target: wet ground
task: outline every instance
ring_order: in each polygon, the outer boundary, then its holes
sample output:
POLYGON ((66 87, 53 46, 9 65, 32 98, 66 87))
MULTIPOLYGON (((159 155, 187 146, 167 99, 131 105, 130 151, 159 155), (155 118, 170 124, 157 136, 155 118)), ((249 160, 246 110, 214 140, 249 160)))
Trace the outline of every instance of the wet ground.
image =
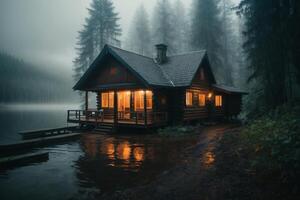
POLYGON ((210 171, 214 166, 215 161, 216 158, 214 154, 216 146, 224 134, 229 134, 237 125, 216 125, 214 126, 204 128, 198 136, 196 143, 184 149, 182 153, 182 158, 180 162, 161 173, 151 183, 130 188, 126 190, 116 192, 103 196, 103 199, 119 199, 142 200, 153 200, 151 199, 162 200, 169 199, 180 200, 211 199, 211 196, 207 196, 206 190, 204 192, 202 186, 206 187, 205 185, 209 176, 210 171))

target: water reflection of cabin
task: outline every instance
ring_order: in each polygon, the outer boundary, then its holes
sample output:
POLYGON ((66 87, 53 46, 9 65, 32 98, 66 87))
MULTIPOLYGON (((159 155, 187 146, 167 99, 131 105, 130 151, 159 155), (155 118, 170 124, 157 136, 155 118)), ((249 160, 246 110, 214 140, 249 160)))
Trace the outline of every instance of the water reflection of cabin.
POLYGON ((143 127, 144 128, 161 126, 174 123, 209 118, 220 118, 234 116, 239 114, 241 107, 241 97, 243 93, 235 88, 222 85, 218 85, 210 65, 206 51, 197 51, 175 56, 167 56, 167 46, 162 44, 156 45, 157 51, 157 56, 155 59, 107 45, 103 49, 99 55, 74 87, 75 90, 85 91, 86 100, 85 105, 85 110, 74 110, 68 111, 68 121, 84 124, 98 125, 105 124, 112 124, 117 127, 120 126, 143 127), (97 94, 97 108, 91 110, 88 105, 88 92, 93 92, 97 94))

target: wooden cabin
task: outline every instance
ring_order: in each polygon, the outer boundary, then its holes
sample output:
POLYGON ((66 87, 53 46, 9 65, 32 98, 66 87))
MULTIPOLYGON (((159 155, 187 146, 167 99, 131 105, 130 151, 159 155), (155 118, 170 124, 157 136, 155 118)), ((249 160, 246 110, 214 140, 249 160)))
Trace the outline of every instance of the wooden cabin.
POLYGON ((73 88, 75 90, 84 91, 86 96, 85 110, 72 110, 68 111, 68 121, 83 124, 89 124, 97 126, 132 127, 147 128, 152 127, 156 127, 196 120, 222 118, 236 116, 240 113, 241 109, 242 95, 246 93, 235 88, 223 85, 219 85, 212 69, 206 51, 196 51, 179 55, 171 56, 167 56, 167 46, 163 44, 156 45, 157 50, 157 54, 156 58, 151 58, 108 45, 105 46, 99 55, 73 88), (89 108, 88 101, 88 93, 96 93, 97 103, 97 108, 89 108))

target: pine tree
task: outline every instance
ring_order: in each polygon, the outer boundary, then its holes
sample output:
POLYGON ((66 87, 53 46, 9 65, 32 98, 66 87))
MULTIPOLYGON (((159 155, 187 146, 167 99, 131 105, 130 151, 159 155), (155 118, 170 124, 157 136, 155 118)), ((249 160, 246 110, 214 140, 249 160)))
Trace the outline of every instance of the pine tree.
POLYGON ((114 10, 113 4, 111 0, 93 0, 88 10, 89 12, 89 16, 86 20, 83 29, 79 33, 78 41, 77 45, 78 45, 77 51, 78 51, 76 59, 74 61, 75 68, 74 69, 75 73, 74 77, 77 82, 79 79, 102 49, 105 44, 110 44, 118 46, 120 45, 120 41, 118 39, 121 34, 121 30, 118 21, 119 21, 118 14, 114 10))
POLYGON ((249 67, 252 73, 248 80, 254 82, 251 92, 256 94, 250 101, 257 105, 251 112, 258 110, 263 111, 274 108, 287 102, 292 101, 295 97, 295 92, 294 88, 296 84, 295 72, 299 71, 297 63, 297 59, 299 62, 299 26, 295 24, 300 22, 299 15, 300 9, 298 1, 291 0, 287 1, 277 0, 266 0, 262 1, 256 0, 242 0, 239 6, 239 11, 245 18, 245 24, 246 28, 244 32, 246 39, 244 46, 249 60, 249 67))
POLYGON ((155 44, 159 43, 163 43, 167 45, 168 45, 168 52, 173 53, 175 53, 174 40, 174 31, 175 27, 172 25, 174 24, 171 5, 168 0, 157 0, 157 4, 154 10, 153 16, 152 27, 153 31, 154 29, 153 36, 155 44))
POLYGON ((174 5, 172 15, 173 13, 173 22, 174 32, 174 49, 175 53, 180 53, 187 52, 189 48, 189 37, 190 29, 189 31, 190 26, 189 25, 189 21, 187 18, 185 7, 182 2, 181 0, 176 0, 174 5))
POLYGON ((222 28, 222 23, 220 19, 220 10, 218 9, 217 0, 194 0, 193 5, 192 17, 191 30, 191 46, 193 50, 206 49, 210 58, 211 63, 216 72, 218 81, 223 79, 222 83, 227 83, 231 81, 230 78, 231 77, 229 67, 224 62, 224 45, 222 42, 222 36, 224 32, 222 28))
POLYGON ((151 46, 152 48, 151 35, 149 25, 149 20, 147 12, 142 4, 137 9, 133 19, 132 22, 131 28, 129 32, 128 41, 129 44, 127 44, 129 49, 146 56, 151 56, 151 46))

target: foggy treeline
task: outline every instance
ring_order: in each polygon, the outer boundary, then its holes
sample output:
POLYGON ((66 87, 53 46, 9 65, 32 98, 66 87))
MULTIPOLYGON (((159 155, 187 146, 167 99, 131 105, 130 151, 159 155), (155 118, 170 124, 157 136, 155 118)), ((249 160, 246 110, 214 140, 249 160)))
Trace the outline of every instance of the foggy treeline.
POLYGON ((169 55, 180 54, 192 51, 206 49, 208 52, 219 82, 231 85, 235 83, 244 86, 240 80, 233 79, 231 75, 244 73, 241 66, 244 58, 240 49, 241 45, 241 41, 239 25, 239 19, 232 8, 236 6, 233 0, 207 0, 195 1, 190 5, 185 5, 183 1, 179 0, 157 0, 152 13, 147 13, 147 8, 142 4, 137 8, 133 17, 128 31, 125 35, 125 40, 120 41, 122 31, 119 25, 119 18, 111 0, 92 0, 89 10, 89 15, 83 28, 79 33, 78 48, 78 55, 75 61, 75 80, 77 81, 101 50, 106 43, 139 53, 146 56, 153 57, 155 52, 154 45, 160 43, 168 44, 168 51, 169 55))
POLYGON ((89 15, 83 28, 79 34, 77 54, 75 61, 75 80, 77 81, 101 50, 106 43, 139 53, 152 58, 155 53, 154 45, 160 43, 168 45, 168 55, 180 54, 191 51, 206 49, 210 58, 211 64, 219 84, 232 85, 245 90, 251 93, 245 99, 244 110, 248 113, 259 113, 297 99, 299 71, 299 35, 299 2, 295 0, 284 1, 280 0, 244 0, 240 1, 232 0, 193 0, 192 5, 186 6, 182 0, 157 0, 152 13, 147 13, 148 9, 142 4, 136 10, 128 33, 124 33, 126 40, 120 41, 122 31, 119 24, 119 17, 111 0, 92 0, 89 10, 89 15))
POLYGON ((54 74, 52 74, 37 67, 11 56, 4 53, 0 53, 0 103, 66 103, 66 100, 70 101, 74 95, 72 95, 71 87, 71 83, 68 79, 66 80, 54 74))
POLYGON ((244 46, 245 53, 247 57, 247 66, 249 69, 249 73, 247 77, 249 85, 248 87, 250 93, 246 100, 246 107, 250 114, 255 115, 263 113, 269 110, 285 104, 299 104, 300 90, 300 28, 299 24, 300 20, 300 0, 294 0, 242 0, 238 8, 238 12, 245 19, 244 30, 244 35, 245 39, 244 46))

